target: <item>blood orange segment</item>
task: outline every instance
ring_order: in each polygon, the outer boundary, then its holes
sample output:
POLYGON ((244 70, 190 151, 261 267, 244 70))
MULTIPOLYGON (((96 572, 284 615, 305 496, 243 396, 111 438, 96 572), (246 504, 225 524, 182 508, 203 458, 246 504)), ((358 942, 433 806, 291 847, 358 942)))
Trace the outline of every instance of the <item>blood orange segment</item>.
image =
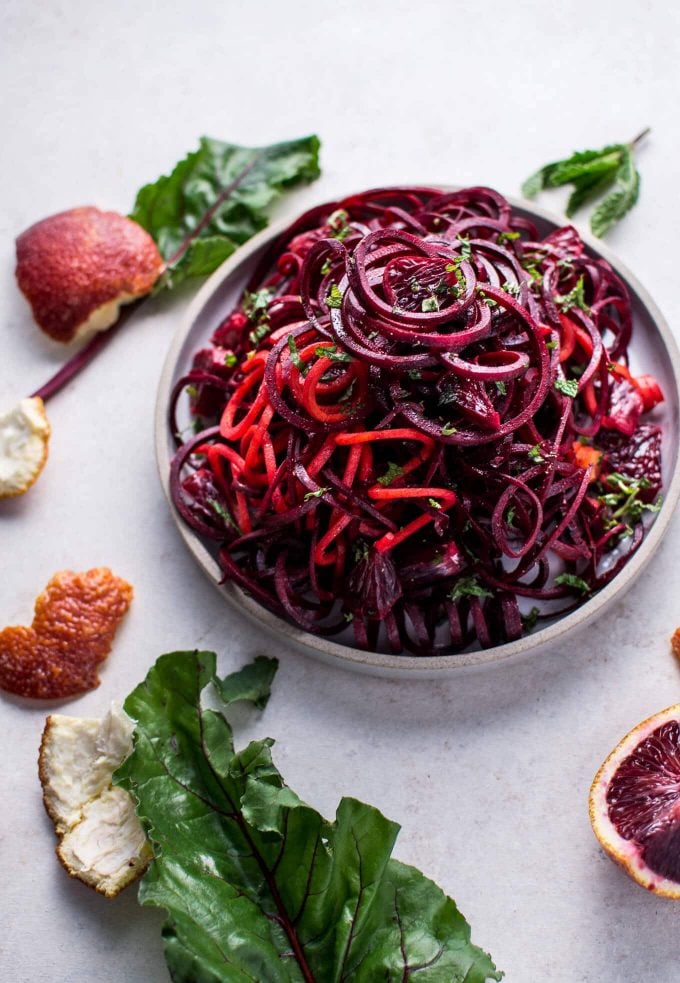
POLYGON ((633 729, 607 758, 595 778, 590 793, 590 818, 595 833, 604 849, 639 883, 655 893, 672 898, 680 898, 680 703, 658 713, 633 729))

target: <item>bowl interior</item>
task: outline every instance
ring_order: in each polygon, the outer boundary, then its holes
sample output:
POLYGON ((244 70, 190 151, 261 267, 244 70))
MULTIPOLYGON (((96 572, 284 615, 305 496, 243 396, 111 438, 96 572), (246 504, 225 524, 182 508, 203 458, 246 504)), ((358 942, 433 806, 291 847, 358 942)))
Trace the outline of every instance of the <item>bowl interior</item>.
MULTIPOLYGON (((195 351, 206 344, 214 328, 234 308, 253 269, 270 242, 290 223, 288 219, 254 237, 211 276, 197 295, 173 341, 162 372, 157 397, 155 428, 157 461, 161 481, 183 539, 207 576, 224 597, 254 622, 316 657, 351 668, 382 675, 431 677, 494 664, 522 657, 573 633, 617 600, 645 566, 660 542, 680 493, 680 475, 678 469, 680 382, 680 355, 664 318, 642 285, 602 244, 582 236, 592 254, 606 259, 626 282, 632 297, 634 328, 629 357, 633 371, 650 373, 659 381, 666 400, 648 419, 661 427, 664 502, 640 548, 611 583, 570 614, 547 621, 540 630, 509 643, 484 650, 472 650, 454 655, 425 657, 399 656, 362 651, 346 644, 309 634, 272 614, 231 583, 220 584, 221 571, 211 550, 176 515, 169 496, 168 471, 174 448, 167 424, 167 408, 174 383, 189 369, 195 351)), ((514 211, 534 221, 543 236, 564 223, 547 213, 510 198, 514 211)), ((179 410, 188 416, 188 402, 179 410)))

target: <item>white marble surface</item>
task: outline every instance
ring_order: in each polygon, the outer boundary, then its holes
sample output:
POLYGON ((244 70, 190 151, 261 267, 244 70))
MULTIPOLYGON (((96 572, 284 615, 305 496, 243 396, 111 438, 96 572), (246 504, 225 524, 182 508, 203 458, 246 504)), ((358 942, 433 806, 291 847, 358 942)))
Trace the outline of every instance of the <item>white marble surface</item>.
MULTIPOLYGON (((680 525, 674 521, 662 549, 628 597, 576 643, 517 666, 441 683, 385 681, 352 676, 281 649, 230 612, 195 567, 179 541, 161 494, 152 459, 152 412, 155 386, 168 340, 184 311, 188 295, 152 303, 95 364, 48 407, 54 431, 48 468, 30 495, 0 508, 0 625, 30 620, 33 600, 54 570, 106 564, 135 583, 136 599, 96 691, 69 705, 67 712, 94 715, 131 689, 163 650, 197 646, 216 648, 224 671, 259 652, 275 652, 282 660, 273 700, 251 730, 277 738, 277 760, 292 786, 328 815, 344 792, 366 798, 403 825, 397 855, 422 867, 456 898, 479 943, 490 950, 510 983, 672 983, 678 979, 678 907, 647 895, 602 856, 588 826, 586 802, 590 780, 607 751, 635 722, 680 698, 679 672, 669 653, 668 637, 678 623, 680 525)), ((400 181, 486 182, 511 195, 534 167, 573 148, 630 138, 647 124, 654 132, 639 156, 644 185, 639 206, 608 240, 648 287, 679 334, 677 228, 680 222, 677 40, 680 15, 672 5, 628 0, 548 4, 540 0, 457 2, 218 2, 167 3, 6 0, 0 11, 1 150, 0 215, 0 393, 4 402, 36 388, 65 356, 37 333, 13 282, 13 237, 31 222, 60 209, 90 202, 126 211, 138 186, 165 170, 204 133, 255 145, 316 130, 323 137, 323 179, 284 206, 289 211, 348 189, 400 181)), ((158 983, 168 979, 160 946, 160 913, 137 908, 134 890, 109 903, 67 878, 53 857, 53 835, 40 801, 35 757, 46 710, 1 698, 0 978, 20 983, 158 983)))

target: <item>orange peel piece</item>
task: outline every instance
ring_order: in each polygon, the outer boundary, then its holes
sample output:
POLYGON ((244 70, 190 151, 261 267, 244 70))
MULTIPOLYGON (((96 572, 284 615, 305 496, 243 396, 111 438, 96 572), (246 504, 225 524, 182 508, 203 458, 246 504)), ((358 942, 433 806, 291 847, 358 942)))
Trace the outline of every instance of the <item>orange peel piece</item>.
POLYGON ((49 439, 51 430, 45 411, 43 400, 39 397, 30 397, 21 400, 10 411, 0 414, 0 499, 19 496, 28 490, 38 478, 47 460, 49 439))
POLYGON ((163 260, 153 239, 137 222, 115 212, 104 212, 93 206, 84 206, 53 215, 33 225, 16 239, 16 274, 18 285, 30 304, 37 324, 47 334, 59 342, 70 342, 86 334, 108 328, 118 319, 119 307, 149 293, 164 268, 163 260))
POLYGON ((17 626, 5 628, 0 634, 0 688, 17 695, 43 699, 56 699, 74 696, 95 688, 100 684, 96 668, 109 654, 115 633, 132 600, 133 590, 130 584, 114 575, 107 567, 100 567, 81 573, 63 571, 54 575, 36 602, 32 627, 17 626))
POLYGON ((671 638, 671 649, 674 656, 680 661, 680 628, 677 628, 671 638))

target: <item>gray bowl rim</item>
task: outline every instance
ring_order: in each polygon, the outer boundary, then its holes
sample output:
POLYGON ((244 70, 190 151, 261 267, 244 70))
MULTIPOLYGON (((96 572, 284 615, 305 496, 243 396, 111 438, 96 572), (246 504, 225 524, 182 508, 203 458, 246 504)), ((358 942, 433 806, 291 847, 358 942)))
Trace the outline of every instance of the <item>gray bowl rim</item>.
MULTIPOLYGON (((675 467, 662 506, 639 549, 613 580, 579 608, 536 632, 494 647, 456 654, 429 656, 395 655, 360 650, 304 631, 270 612, 232 583, 220 583, 222 574, 216 561, 196 533, 185 525, 175 510, 170 494, 168 477, 171 458, 167 419, 167 408, 182 348, 209 302, 227 279, 236 273, 251 257, 288 227, 293 219, 288 216, 267 227, 242 246, 211 275, 195 296, 173 338, 160 375, 155 406, 155 444, 158 473, 173 519, 184 542, 210 581, 234 608, 276 637, 325 662, 351 670, 390 677, 441 678, 456 673, 517 661, 561 642, 613 606, 629 588, 659 547, 673 515, 680 493, 680 467, 675 467)), ((607 261, 635 293, 646 310, 659 336, 672 371, 676 402, 680 401, 680 351, 664 316, 644 286, 607 246, 588 234, 580 232, 581 237, 590 250, 607 261)), ((558 228, 569 221, 524 199, 504 195, 511 206, 558 228)), ((448 191, 458 190, 464 186, 434 183, 425 186, 448 191)))

